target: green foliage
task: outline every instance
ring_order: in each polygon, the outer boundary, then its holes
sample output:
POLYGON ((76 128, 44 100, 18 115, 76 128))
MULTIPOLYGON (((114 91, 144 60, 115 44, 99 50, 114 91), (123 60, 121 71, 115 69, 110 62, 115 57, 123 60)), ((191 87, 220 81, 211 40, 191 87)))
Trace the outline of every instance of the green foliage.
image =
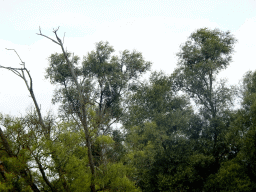
POLYGON ((191 68, 196 68, 200 69, 200 73, 209 73, 209 71, 213 71, 214 73, 218 73, 221 69, 225 69, 231 60, 231 56, 230 55, 233 51, 233 46, 236 41, 234 37, 231 36, 230 32, 222 32, 217 29, 213 30, 210 30, 206 28, 199 29, 190 35, 189 39, 181 49, 182 51, 176 55, 181 59, 179 65, 183 66, 184 65, 191 68))
MULTIPOLYGON (((189 103, 188 99, 184 97, 180 97, 176 95, 171 90, 172 82, 170 78, 161 72, 159 73, 155 72, 151 74, 149 83, 142 83, 137 86, 136 94, 132 94, 127 102, 129 105, 129 111, 123 121, 127 129, 129 127, 143 124, 145 122, 150 122, 154 121, 159 125, 163 122, 167 124, 161 126, 170 127, 175 127, 175 123, 172 121, 168 121, 168 119, 175 119, 174 115, 175 117, 179 112, 182 119, 182 115, 186 116, 186 112, 189 111, 189 103), (182 110, 187 108, 188 110, 182 110)), ((177 122, 181 118, 176 118, 177 122)))
POLYGON ((103 110, 105 105, 105 109, 111 109, 111 114, 115 117, 119 117, 121 112, 120 104, 121 100, 121 96, 127 92, 127 87, 129 87, 130 81, 138 79, 140 75, 146 72, 150 67, 152 63, 144 61, 141 53, 134 51, 130 53, 128 50, 122 52, 120 57, 110 55, 114 52, 113 46, 109 46, 109 43, 100 42, 96 44, 96 51, 91 52, 84 58, 82 63, 83 67, 82 71, 85 78, 96 78, 95 86, 99 88, 95 90, 96 99, 99 103, 99 111, 103 110), (124 66, 127 68, 123 71, 124 66))
POLYGON ((242 105, 242 109, 238 110, 237 114, 237 118, 233 125, 235 129, 236 134, 232 135, 234 140, 238 142, 233 145, 233 148, 236 147, 239 149, 237 157, 240 161, 243 169, 244 169, 245 176, 243 177, 247 177, 250 179, 251 189, 256 189, 256 184, 254 179, 256 175, 256 148, 255 150, 256 142, 256 119, 255 121, 256 109, 256 72, 249 71, 245 76, 243 82, 242 92, 243 98, 242 105))
POLYGON ((1 130, 3 126, 5 129, 3 132, 9 145, 9 150, 4 150, 6 146, 2 141, 0 147, 2 149, 0 153, 0 170, 1 174, 0 179, 0 187, 2 191, 16 190, 21 191, 31 191, 29 177, 26 176, 26 172, 23 170, 26 170, 30 161, 32 160, 31 154, 28 146, 29 146, 34 142, 29 140, 32 133, 24 129, 24 121, 19 118, 14 118, 7 116, 0 115, 0 120, 1 130))
POLYGON ((188 138, 196 135, 199 136, 199 130, 192 130, 193 126, 192 119, 194 116, 188 101, 185 97, 181 97, 175 94, 175 92, 171 91, 172 83, 171 79, 162 73, 152 73, 151 75, 149 84, 145 83, 138 86, 136 93, 131 96, 129 105, 130 107, 126 117, 127 118, 124 124, 127 130, 126 141, 129 147, 128 150, 127 163, 137 168, 136 169, 136 183, 145 191, 168 191, 178 189, 180 185, 184 184, 184 177, 182 169, 185 168, 189 173, 189 167, 185 167, 186 160, 192 151, 188 138))
POLYGON ((255 142, 255 115, 254 104, 256 99, 255 94, 255 90, 254 88, 256 84, 255 72, 248 72, 245 76, 243 82, 242 93, 243 99, 242 104, 242 108, 237 110, 233 116, 231 124, 225 137, 226 141, 229 143, 229 149, 225 153, 226 161, 223 161, 218 172, 215 174, 210 175, 205 186, 205 191, 254 191, 256 185, 254 179, 256 174, 255 167, 255 142))
POLYGON ((242 100, 240 109, 232 110, 233 97, 238 93, 235 87, 228 87, 225 80, 218 80, 217 75, 230 64, 236 40, 229 32, 222 32, 217 29, 213 30, 202 28, 192 33, 177 55, 179 59, 178 67, 172 75, 167 75, 162 72, 152 72, 148 81, 142 81, 138 78, 150 69, 151 63, 144 60, 140 52, 124 50, 117 56, 113 47, 107 42, 100 42, 96 44, 96 48, 83 57, 81 63, 79 57, 67 52, 67 57, 71 61, 79 85, 72 76, 70 66, 63 54, 54 53, 48 58, 49 66, 46 70, 46 76, 52 84, 57 85, 53 99, 53 103, 60 103, 58 119, 50 114, 42 119, 44 126, 35 112, 29 112, 26 116, 18 118, 0 114, 0 191, 58 191, 91 192, 95 185, 96 191, 121 191, 125 192, 136 191, 158 192, 181 191, 254 191, 256 186, 256 72, 249 71, 244 77, 241 92, 242 100), (122 129, 113 130, 113 123, 122 123, 122 129), (190 103, 191 99, 197 105, 193 108, 190 103))
POLYGON ((141 191, 139 189, 135 187, 134 183, 128 177, 132 177, 133 173, 133 169, 132 169, 127 166, 126 166, 121 163, 109 163, 105 165, 101 165, 98 169, 97 177, 96 178, 96 182, 98 186, 99 190, 105 191, 114 191, 112 192, 119 191, 126 192, 133 191, 137 192, 141 191))
POLYGON ((208 191, 220 191, 224 192, 239 191, 244 191, 244 192, 248 191, 252 191, 251 184, 249 177, 247 175, 242 163, 237 161, 238 160, 232 160, 223 164, 220 169, 218 173, 209 177, 207 182, 205 186, 205 190, 208 191))
MULTIPOLYGON (((129 91, 130 83, 138 78, 150 68, 151 63, 144 60, 141 53, 135 51, 131 52, 127 50, 123 51, 119 57, 113 55, 114 51, 113 47, 107 42, 100 42, 96 44, 96 49, 83 57, 82 66, 73 68, 78 79, 79 85, 75 84, 67 62, 62 54, 54 54, 49 57, 49 66, 46 71, 46 78, 49 78, 52 83, 61 85, 55 92, 53 103, 61 102, 60 112, 62 113, 60 117, 66 122, 70 122, 69 118, 73 118, 76 122, 81 122, 84 129, 88 129, 90 136, 86 136, 86 140, 90 142, 94 164, 97 172, 101 165, 107 165, 110 163, 115 163, 120 162, 124 155, 124 147, 118 136, 122 135, 111 131, 111 124, 118 121, 122 117, 123 109, 123 96, 129 91), (81 87, 83 102, 80 98, 77 85, 81 87), (84 109, 86 113, 81 113, 84 109), (114 140, 112 139, 113 134, 114 140)), ((69 148, 63 146, 63 143, 68 142, 65 138, 65 142, 56 142, 62 137, 59 137, 54 143, 50 142, 49 149, 59 155, 54 159, 61 162, 61 173, 67 169, 68 161, 73 157, 71 152, 67 151, 69 148), (69 154, 67 159, 63 154, 69 154)), ((78 65, 79 59, 77 56, 73 56, 71 60, 72 64, 78 65)), ((71 129, 79 133, 79 126, 71 129)), ((87 175, 85 166, 79 170, 84 170, 87 175)), ((59 174, 60 170, 52 170, 59 174)), ((68 58, 71 58, 71 54, 68 52, 68 58)), ((122 183, 126 178, 122 176, 124 179, 119 181, 122 183)), ((115 181, 111 179, 112 184, 115 181)), ((63 129, 61 132, 65 132, 63 129)))
POLYGON ((231 60, 231 55, 233 51, 233 46, 236 41, 230 34, 229 32, 220 32, 218 29, 212 30, 205 28, 197 30, 195 33, 192 33, 185 45, 181 46, 181 51, 177 55, 179 59, 178 68, 174 73, 175 82, 175 86, 180 87, 193 98, 196 103, 203 106, 201 109, 207 119, 212 118, 221 113, 224 107, 227 107, 231 99, 232 91, 225 86, 225 81, 216 82, 216 76, 221 70, 226 68, 231 60))
MULTIPOLYGON (((62 54, 54 53, 56 54, 50 54, 52 55, 48 58, 49 64, 50 62, 50 67, 46 69, 46 75, 45 77, 50 79, 50 82, 53 84, 57 83, 66 84, 71 80, 72 82, 72 77, 65 59, 64 55, 62 54)), ((80 59, 78 56, 73 56, 72 59, 72 63, 75 65, 77 65, 80 59)), ((74 70, 76 74, 76 75, 80 75, 80 71, 79 68, 76 67, 74 70)), ((71 53, 69 53, 67 55, 69 59, 71 57, 71 53)))
POLYGON ((199 114, 204 122, 204 127, 202 127, 202 137, 199 141, 205 145, 205 149, 201 150, 205 155, 213 155, 215 159, 215 162, 212 166, 212 173, 217 172, 220 166, 220 163, 226 159, 222 156, 229 151, 226 135, 233 115, 230 109, 232 107, 234 94, 236 93, 236 89, 233 87, 227 87, 225 80, 217 81, 217 76, 221 70, 225 69, 229 64, 231 60, 231 55, 233 52, 234 43, 236 42, 235 38, 228 32, 222 32, 216 29, 215 30, 211 30, 204 28, 196 31, 197 32, 192 33, 187 42, 181 46, 181 50, 177 55, 179 59, 178 67, 173 74, 174 87, 184 91, 193 99, 199 110, 199 114))
MULTIPOLYGON (((96 44, 96 50, 89 53, 83 59, 81 68, 75 66, 74 70, 78 78, 82 80, 80 85, 83 89, 83 93, 86 103, 92 104, 93 103, 98 105, 97 108, 100 123, 103 124, 110 118, 120 118, 122 113, 121 104, 121 96, 127 92, 127 88, 132 81, 138 79, 140 75, 149 70, 151 63, 144 60, 141 53, 135 51, 131 52, 127 50, 123 51, 120 57, 111 55, 114 51, 113 47, 107 42, 100 42, 96 44), (122 71, 124 66, 126 67, 126 71, 122 71), (109 115, 106 116, 107 112, 109 115)), ((55 95, 53 99, 53 103, 62 102, 62 109, 68 114, 79 112, 79 105, 78 93, 71 77, 68 66, 66 62, 63 54, 56 54, 49 56, 49 66, 46 71, 46 78, 49 78, 52 83, 56 84, 60 84, 64 87, 55 91, 55 95)), ((79 57, 73 55, 72 62, 77 65, 79 61, 79 57)), ((71 57, 70 52, 67 57, 71 57)))

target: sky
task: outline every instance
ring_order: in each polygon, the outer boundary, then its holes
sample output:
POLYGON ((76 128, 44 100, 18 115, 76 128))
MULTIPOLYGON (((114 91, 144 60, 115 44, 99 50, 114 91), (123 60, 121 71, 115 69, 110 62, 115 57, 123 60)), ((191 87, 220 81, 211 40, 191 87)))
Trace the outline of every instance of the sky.
MULTIPOLYGON (((54 38, 52 31, 60 26, 58 33, 59 37, 65 36, 64 46, 68 50, 81 58, 95 48, 95 43, 102 41, 108 41, 114 48, 117 54, 125 49, 138 51, 142 53, 145 60, 152 62, 152 71, 163 71, 167 74, 171 74, 177 66, 177 59, 176 54, 180 49, 180 45, 186 41, 191 33, 200 28, 219 29, 223 31, 230 31, 238 41, 235 46, 235 51, 233 55, 233 60, 225 71, 221 72, 220 77, 228 79, 229 84, 236 85, 246 72, 250 70, 255 70, 256 32, 256 0, 182 0, 176 1, 170 0, 66 0, 0 0, 0 65, 8 67, 21 67, 20 62, 15 52, 6 50, 6 48, 16 50, 30 72, 33 79, 33 86, 36 97, 44 115, 51 109, 57 115, 57 107, 50 104, 54 88, 45 77, 45 70, 48 66, 48 57, 54 53, 61 53, 60 47, 44 37, 37 35, 40 26, 43 34, 54 38)), ((32 100, 23 80, 11 72, 5 69, 0 69, 0 113, 15 116, 24 116, 33 106, 32 100)))

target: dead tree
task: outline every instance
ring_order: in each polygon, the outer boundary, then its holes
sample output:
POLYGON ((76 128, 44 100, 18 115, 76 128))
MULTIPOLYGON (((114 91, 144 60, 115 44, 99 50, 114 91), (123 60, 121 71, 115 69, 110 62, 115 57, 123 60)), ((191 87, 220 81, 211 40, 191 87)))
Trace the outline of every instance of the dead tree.
MULTIPOLYGON (((6 67, 1 65, 0 64, 0 68, 8 69, 18 76, 23 79, 34 103, 39 120, 39 124, 41 125, 44 135, 47 139, 50 139, 50 134, 51 126, 46 126, 43 120, 41 112, 33 90, 33 83, 32 78, 29 71, 28 70, 25 65, 25 62, 22 61, 19 55, 16 51, 15 49, 6 49, 8 50, 12 50, 16 53, 20 60, 23 67, 19 68, 6 67), (27 75, 29 79, 26 78, 26 74, 27 75)), ((35 156, 34 157, 36 162, 44 180, 48 186, 51 190, 53 192, 57 191, 51 183, 46 176, 45 172, 39 159, 35 156)), ((14 155, 7 141, 3 132, 0 127, 0 137, 4 146, 5 150, 9 156, 9 157, 13 157, 14 155)), ((20 172, 21 176, 25 178, 28 183, 31 187, 33 191, 39 191, 39 190, 36 185, 32 182, 32 178, 30 178, 30 180, 27 179, 29 176, 26 170, 22 170, 24 171, 20 172)), ((53 156, 54 158, 54 153, 53 156)))
POLYGON ((34 94, 33 87, 33 83, 32 78, 30 74, 30 73, 25 66, 25 62, 22 61, 18 53, 17 53, 15 49, 9 49, 5 48, 8 50, 12 50, 15 51, 15 52, 19 58, 21 62, 21 66, 22 65, 24 66, 21 68, 16 68, 1 66, 0 64, 0 68, 4 68, 9 70, 11 71, 18 76, 23 79, 30 94, 32 98, 38 115, 40 124, 42 126, 44 133, 45 134, 49 134, 49 131, 45 125, 43 121, 41 112, 38 104, 34 94), (25 75, 27 74, 29 78, 29 80, 28 81, 25 75))
POLYGON ((84 97, 83 96, 83 90, 81 86, 78 82, 78 79, 74 71, 74 67, 72 61, 69 60, 67 52, 64 48, 64 38, 63 36, 63 41, 58 37, 57 32, 59 28, 59 26, 57 29, 53 29, 53 33, 55 34, 56 40, 53 39, 43 34, 42 35, 41 29, 39 26, 39 33, 36 34, 39 35, 49 39, 55 43, 55 44, 59 45, 65 58, 66 62, 68 65, 69 70, 72 76, 72 78, 75 84, 78 91, 79 97, 79 111, 78 116, 80 120, 83 127, 86 139, 86 145, 88 149, 88 154, 89 164, 91 172, 92 177, 91 178, 91 190, 92 192, 96 192, 95 185, 95 170, 93 157, 92 152, 91 139, 90 135, 89 130, 87 119, 86 102, 84 97))

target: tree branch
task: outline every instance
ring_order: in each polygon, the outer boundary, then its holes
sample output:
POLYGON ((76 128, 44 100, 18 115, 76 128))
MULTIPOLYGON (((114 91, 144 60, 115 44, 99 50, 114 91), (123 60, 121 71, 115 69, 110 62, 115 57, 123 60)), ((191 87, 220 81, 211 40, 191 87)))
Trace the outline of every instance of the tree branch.
MULTIPOLYGON (((0 68, 4 68, 9 70, 11 71, 18 76, 23 79, 25 83, 27 88, 29 91, 34 103, 39 119, 40 125, 41 125, 43 129, 45 134, 46 134, 45 137, 48 133, 48 130, 47 132, 46 127, 43 121, 42 115, 38 104, 33 91, 33 85, 32 78, 30 74, 30 73, 25 66, 25 62, 22 61, 18 53, 17 53, 15 49, 9 49, 5 48, 8 50, 12 50, 15 51, 15 52, 21 61, 23 65, 23 68, 16 68, 1 66, 0 64, 0 68), (29 77, 30 82, 28 84, 28 82, 25 75, 24 71, 26 71, 26 72, 29 77)), ((41 33, 41 28, 40 31, 41 33)))
POLYGON ((42 34, 41 31, 40 25, 39 28, 39 32, 41 33, 35 33, 38 35, 45 37, 49 39, 55 43, 59 45, 61 44, 51 38, 47 36, 42 34))
POLYGON ((23 65, 25 69, 25 62, 22 61, 19 55, 16 51, 15 49, 10 49, 6 48, 6 50, 11 50, 15 51, 15 52, 19 58, 22 63, 21 65, 23 65))

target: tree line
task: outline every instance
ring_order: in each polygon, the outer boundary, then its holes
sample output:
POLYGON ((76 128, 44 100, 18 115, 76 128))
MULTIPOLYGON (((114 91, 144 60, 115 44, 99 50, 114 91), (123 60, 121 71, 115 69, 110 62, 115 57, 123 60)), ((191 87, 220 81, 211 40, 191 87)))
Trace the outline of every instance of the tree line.
POLYGON ((55 39, 45 35, 39 27, 39 35, 52 41, 60 47, 61 52, 49 55, 45 78, 56 86, 52 100, 53 104, 59 104, 58 115, 42 115, 33 90, 33 79, 18 53, 14 50, 22 63, 22 68, 13 68, 0 65, 0 68, 9 70, 23 79, 36 107, 23 117, 16 117, 0 114, 0 191, 35 191, 39 192, 80 191, 124 191, 131 192, 142 191, 153 192, 184 191, 253 191, 256 187, 255 177, 256 173, 256 72, 249 71, 244 76, 240 86, 229 86, 225 79, 219 79, 218 74, 230 65, 236 39, 229 31, 225 32, 215 29, 201 28, 192 33, 186 42, 179 47, 177 67, 171 75, 150 70, 152 63, 145 60, 140 52, 125 50, 116 55, 113 47, 107 42, 96 43, 95 49, 81 58, 64 49, 64 39, 59 38, 57 29, 53 31, 55 39), (150 78, 143 82, 140 77, 147 72, 151 72, 150 78), (237 98, 241 101, 238 108, 233 106, 237 98), (116 123, 122 126, 118 129, 114 128, 116 123))

